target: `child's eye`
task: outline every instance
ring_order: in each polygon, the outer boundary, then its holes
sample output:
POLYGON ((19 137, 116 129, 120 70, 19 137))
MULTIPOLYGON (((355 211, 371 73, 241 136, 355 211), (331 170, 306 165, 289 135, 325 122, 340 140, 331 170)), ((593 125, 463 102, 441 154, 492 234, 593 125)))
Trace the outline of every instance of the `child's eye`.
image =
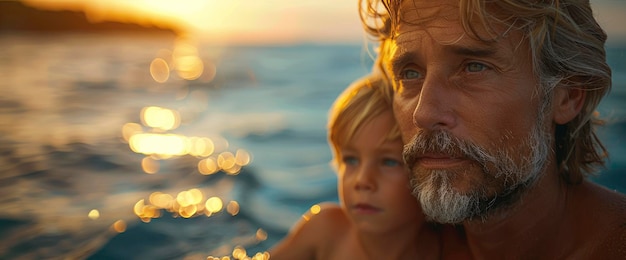
POLYGON ((343 156, 342 159, 343 163, 345 163, 347 165, 358 165, 359 162, 357 157, 352 156, 343 156))
POLYGON ((393 167, 401 166, 402 164, 403 163, 399 161, 394 159, 383 159, 383 162, 384 166, 393 167))

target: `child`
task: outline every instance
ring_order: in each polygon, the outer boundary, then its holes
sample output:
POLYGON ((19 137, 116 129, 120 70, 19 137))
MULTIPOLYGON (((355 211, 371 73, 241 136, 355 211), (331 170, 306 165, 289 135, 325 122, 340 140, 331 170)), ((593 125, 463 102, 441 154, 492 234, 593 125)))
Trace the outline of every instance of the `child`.
MULTIPOLYGON (((329 203, 312 207, 292 229, 287 236, 270 250, 271 260, 317 259, 416 259, 419 252, 421 259, 435 257, 423 255, 420 248, 430 246, 429 251, 435 251, 432 244, 426 242, 419 247, 418 238, 425 222, 420 206, 409 188, 409 172, 403 164, 402 152, 403 146, 399 130, 392 113, 391 102, 385 81, 381 76, 371 75, 355 82, 340 95, 330 110, 329 129, 329 139, 334 155, 333 163, 338 174, 338 189, 341 206, 329 203)), ((435 244, 436 239, 427 239, 435 244)))

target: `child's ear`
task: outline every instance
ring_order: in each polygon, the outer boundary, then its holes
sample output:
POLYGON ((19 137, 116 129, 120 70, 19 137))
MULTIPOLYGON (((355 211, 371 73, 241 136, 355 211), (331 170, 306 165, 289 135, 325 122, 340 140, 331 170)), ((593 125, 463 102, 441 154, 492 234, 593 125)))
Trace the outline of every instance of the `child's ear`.
POLYGON ((577 88, 573 88, 557 87, 555 90, 554 100, 553 101, 554 122, 561 125, 567 123, 577 116, 580 112, 583 106, 586 95, 585 89, 577 88))

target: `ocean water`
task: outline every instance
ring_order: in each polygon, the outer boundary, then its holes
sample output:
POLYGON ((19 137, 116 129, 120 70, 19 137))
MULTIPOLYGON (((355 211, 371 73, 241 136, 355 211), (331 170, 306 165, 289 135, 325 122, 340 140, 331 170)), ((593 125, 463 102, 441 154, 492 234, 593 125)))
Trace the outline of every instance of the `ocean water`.
MULTIPOLYGON (((82 34, 49 36, 5 34, 0 36, 0 222, 0 259, 205 259, 209 256, 225 256, 242 247, 250 257, 263 252, 283 237, 292 224, 311 206, 322 201, 337 201, 336 177, 330 166, 331 153, 326 141, 326 119, 328 108, 344 87, 370 70, 371 60, 361 44, 345 45, 309 45, 256 47, 177 44, 173 39, 142 36, 86 35, 82 34), (169 134, 187 137, 210 138, 214 148, 212 155, 187 155, 149 159, 128 141, 124 126, 161 136, 169 134), (169 194, 173 199, 192 190, 203 193, 200 202, 191 207, 193 212, 158 210, 162 215, 142 218, 136 212, 156 194, 169 194), (203 174, 198 165, 206 158, 219 160, 239 153, 250 155, 240 170, 203 174), (141 115, 148 106, 176 112, 179 123, 169 129, 158 129, 141 115), (197 79, 185 80, 193 70, 183 65, 202 63, 204 73, 197 79), (215 198, 223 205, 207 217, 208 199, 215 198), (161 58, 169 67, 158 66, 154 58, 161 58)), ((626 193, 626 178, 621 175, 626 169, 626 103, 626 47, 614 46, 609 49, 609 61, 615 72, 612 93, 601 104, 599 111, 608 121, 599 133, 612 155, 607 167, 593 180, 615 190, 626 193)))

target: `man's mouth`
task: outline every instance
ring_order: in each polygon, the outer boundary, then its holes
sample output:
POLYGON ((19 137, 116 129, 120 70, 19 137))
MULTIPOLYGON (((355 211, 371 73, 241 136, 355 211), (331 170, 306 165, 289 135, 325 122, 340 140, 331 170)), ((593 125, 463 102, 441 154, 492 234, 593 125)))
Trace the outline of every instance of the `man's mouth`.
POLYGON ((457 166, 467 161, 467 158, 457 156, 453 156, 444 154, 425 154, 416 157, 414 163, 418 165, 423 168, 432 169, 444 169, 457 166))

